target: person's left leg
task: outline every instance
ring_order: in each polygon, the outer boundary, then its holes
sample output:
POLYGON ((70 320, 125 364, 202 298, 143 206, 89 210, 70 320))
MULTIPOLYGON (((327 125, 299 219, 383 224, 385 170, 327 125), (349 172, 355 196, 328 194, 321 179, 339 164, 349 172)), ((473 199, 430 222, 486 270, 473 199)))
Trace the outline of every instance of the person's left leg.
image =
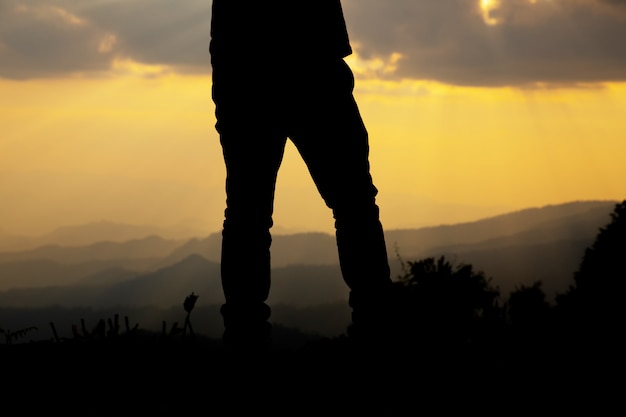
POLYGON ((335 222, 338 251, 342 275, 350 290, 350 304, 353 310, 353 321, 372 322, 385 315, 392 284, 383 229, 379 216, 379 208, 376 203, 377 190, 373 183, 370 172, 368 134, 352 94, 353 80, 351 70, 341 61, 333 63, 321 73, 319 84, 313 83, 306 96, 294 108, 294 123, 290 137, 305 161, 319 191, 328 207, 332 209, 335 222))

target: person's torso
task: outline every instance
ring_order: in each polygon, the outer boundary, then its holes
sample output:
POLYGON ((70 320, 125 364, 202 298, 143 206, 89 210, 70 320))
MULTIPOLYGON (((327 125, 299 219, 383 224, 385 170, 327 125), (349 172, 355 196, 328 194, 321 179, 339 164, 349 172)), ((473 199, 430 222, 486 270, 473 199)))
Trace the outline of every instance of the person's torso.
POLYGON ((273 59, 299 59, 342 58, 352 53, 340 0, 273 0, 269 1, 249 0, 213 0, 211 30, 211 52, 213 60, 238 56, 255 56, 273 59))

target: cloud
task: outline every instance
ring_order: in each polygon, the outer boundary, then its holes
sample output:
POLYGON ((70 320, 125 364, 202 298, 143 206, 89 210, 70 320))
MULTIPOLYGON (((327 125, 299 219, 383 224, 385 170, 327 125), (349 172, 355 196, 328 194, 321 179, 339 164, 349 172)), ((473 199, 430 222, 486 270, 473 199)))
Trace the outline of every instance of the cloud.
POLYGON ((74 71, 91 71, 106 67, 110 59, 105 52, 99 52, 97 47, 101 39, 107 36, 106 32, 93 26, 83 18, 64 8, 44 2, 31 1, 23 2, 5 0, 0 5, 0 76, 12 78, 28 78, 40 75, 62 75, 74 71))
MULTIPOLYGON (((495 86, 501 85, 524 86, 538 84, 576 84, 626 80, 626 0, 395 0, 342 0, 353 46, 361 60, 369 60, 386 70, 362 73, 391 80, 408 79, 431 80, 458 85, 495 86)), ((118 62, 135 62, 143 65, 164 67, 177 72, 210 73, 208 46, 210 32, 211 0, 2 0, 0 7, 0 77, 23 78, 65 76, 76 73, 100 75, 114 70, 118 62)))
POLYGON ((378 0, 343 0, 344 8, 353 42, 362 58, 376 58, 384 60, 395 53, 403 56, 397 63, 395 72, 385 74, 389 78, 424 79, 459 85, 489 86, 493 85, 570 84, 626 80, 626 0, 504 0, 485 2, 477 0, 396 0, 389 2, 378 0))
POLYGON ((75 73, 100 75, 115 68, 117 63, 131 61, 146 65, 168 66, 179 72, 194 71, 210 72, 210 58, 208 50, 211 10, 210 1, 199 0, 3 0, 0 6, 0 77, 19 79, 66 76, 75 73))

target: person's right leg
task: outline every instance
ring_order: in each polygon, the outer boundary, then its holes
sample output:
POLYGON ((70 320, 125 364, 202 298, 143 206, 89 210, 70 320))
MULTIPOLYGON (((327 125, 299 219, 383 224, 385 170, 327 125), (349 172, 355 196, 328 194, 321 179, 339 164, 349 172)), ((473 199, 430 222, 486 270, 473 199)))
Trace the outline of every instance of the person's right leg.
POLYGON ((221 309, 225 327, 224 342, 229 345, 246 345, 264 343, 269 338, 271 326, 269 325, 270 307, 265 303, 269 295, 271 266, 270 259, 271 233, 274 192, 276 177, 282 158, 285 140, 247 132, 225 132, 220 135, 227 170, 226 187, 227 200, 222 235, 221 276, 225 302, 221 309))

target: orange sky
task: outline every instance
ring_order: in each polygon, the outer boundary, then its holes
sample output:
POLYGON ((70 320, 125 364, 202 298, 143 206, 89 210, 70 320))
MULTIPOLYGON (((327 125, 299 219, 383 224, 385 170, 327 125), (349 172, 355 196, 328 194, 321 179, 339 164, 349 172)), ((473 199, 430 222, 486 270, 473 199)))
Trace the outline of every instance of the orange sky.
MULTIPOLYGON (((488 68, 473 76, 441 70, 441 79, 409 77, 412 49, 402 50, 403 38, 395 41, 398 50, 381 53, 367 50, 365 35, 358 37, 361 18, 354 10, 354 1, 343 2, 356 53, 347 59, 357 77, 356 97, 370 133, 372 173, 378 187, 382 218, 386 229, 464 221, 517 209, 578 200, 626 198, 626 163, 626 82, 616 76, 590 80, 589 76, 563 73, 564 82, 519 79, 521 72, 504 82, 501 73, 482 78, 488 68)), ((214 123, 210 70, 207 66, 194 71, 163 62, 129 56, 111 58, 107 67, 94 72, 79 67, 22 77, 10 69, 11 37, 0 30, 0 231, 29 234, 46 232, 58 226, 99 220, 166 225, 190 222, 208 233, 219 230, 224 203, 224 169, 214 123)), ((301 161, 290 144, 278 179, 275 214, 276 229, 332 231, 332 216, 318 195, 301 161)), ((36 19, 54 17, 83 30, 91 21, 72 0, 58 1, 58 9, 40 7, 36 19)), ((475 25, 481 24, 488 30, 504 30, 510 10, 477 1, 475 25), (481 14, 489 5, 493 14, 481 14)), ((122 36, 116 32, 108 33, 100 22, 100 48, 107 53, 122 36)), ((31 16, 34 9, 24 9, 26 2, 10 0, 15 16, 31 16)), ((36 71, 25 64, 21 71, 36 71)), ((529 64, 528 72, 539 71, 529 64)))

